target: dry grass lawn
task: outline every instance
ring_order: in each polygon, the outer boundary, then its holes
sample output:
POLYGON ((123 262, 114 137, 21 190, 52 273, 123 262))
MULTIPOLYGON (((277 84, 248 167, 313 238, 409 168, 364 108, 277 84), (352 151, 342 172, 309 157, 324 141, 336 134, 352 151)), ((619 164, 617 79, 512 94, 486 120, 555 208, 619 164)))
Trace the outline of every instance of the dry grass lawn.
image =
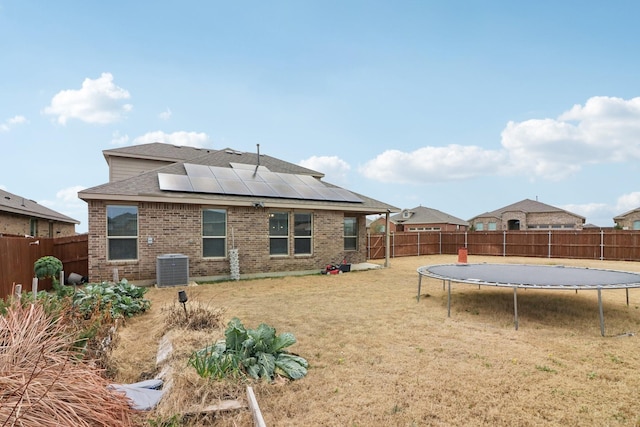
MULTIPOLYGON (((518 292, 519 331, 514 330, 513 290, 452 284, 452 316, 447 318, 447 296, 440 281, 424 278, 420 303, 416 301, 418 276, 416 270, 421 265, 457 262, 456 256, 425 256, 392 259, 390 268, 326 276, 285 277, 210 284, 186 288, 190 302, 224 310, 226 321, 236 316, 250 329, 263 322, 275 327, 278 333, 291 331, 299 341, 289 349, 310 362, 309 374, 301 380, 279 384, 251 383, 268 426, 547 426, 564 425, 640 426, 640 355, 638 343, 640 328, 640 289, 630 289, 630 306, 626 305, 625 290, 604 290, 603 295, 606 337, 600 335, 596 291, 547 291, 525 290, 518 292)), ((157 344, 166 327, 162 319, 167 307, 176 304, 178 288, 151 289, 146 296, 153 301, 150 312, 126 322, 112 357, 118 382, 133 382, 154 375, 157 344)), ((237 394, 244 400, 244 387, 226 383, 208 384, 185 365, 189 353, 222 337, 223 329, 205 333, 174 332, 174 366, 178 366, 173 395, 165 400, 155 415, 157 419, 181 412, 188 403, 208 403, 237 394)), ((469 257, 469 262, 559 264, 640 272, 640 263, 525 258, 469 257)), ((209 421, 192 421, 192 424, 252 426, 250 411, 236 411, 209 421)))

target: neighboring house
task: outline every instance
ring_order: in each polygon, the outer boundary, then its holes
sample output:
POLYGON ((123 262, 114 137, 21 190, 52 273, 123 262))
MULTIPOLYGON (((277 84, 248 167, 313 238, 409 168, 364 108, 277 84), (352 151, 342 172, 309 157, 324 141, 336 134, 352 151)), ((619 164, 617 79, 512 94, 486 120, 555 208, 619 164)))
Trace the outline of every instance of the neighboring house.
MULTIPOLYGON (((382 215, 375 218, 370 222, 368 227, 371 234, 377 234, 386 233, 386 225, 387 227, 386 215, 382 215)), ((389 232, 392 233, 396 231, 396 223, 390 216, 389 221, 389 232)))
POLYGON ((244 278, 286 272, 319 271, 329 263, 343 261, 358 263, 366 261, 366 215, 400 211, 396 207, 324 182, 322 173, 268 156, 232 150, 208 150, 154 143, 104 151, 104 156, 110 168, 110 182, 78 192, 79 197, 88 203, 89 221, 89 280, 96 282, 112 279, 116 268, 120 278, 154 283, 158 258, 168 254, 180 254, 188 257, 189 277, 207 279, 230 277, 230 249, 238 250, 240 273, 244 278))
POLYGON ((479 215, 469 220, 470 225, 472 229, 478 231, 511 230, 552 229, 582 229, 586 219, 581 216, 553 206, 529 199, 526 199, 521 201, 496 210, 479 215))
POLYGON ((640 230, 640 207, 637 208, 612 218, 617 227, 627 230, 640 230))
POLYGON ((41 205, 36 202, 0 189, 0 234, 40 237, 59 237, 75 235, 75 226, 81 222, 41 205))
POLYGON ((391 220, 396 224, 396 231, 414 232, 435 231, 464 231, 468 229, 469 223, 466 221, 435 209, 421 206, 410 209, 404 209, 398 214, 391 216, 391 220))

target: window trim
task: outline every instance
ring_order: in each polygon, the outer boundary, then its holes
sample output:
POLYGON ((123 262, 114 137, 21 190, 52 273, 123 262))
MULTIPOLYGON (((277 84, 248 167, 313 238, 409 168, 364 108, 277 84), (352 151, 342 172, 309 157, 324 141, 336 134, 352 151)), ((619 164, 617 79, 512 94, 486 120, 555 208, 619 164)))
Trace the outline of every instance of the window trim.
POLYGON ((227 209, 209 208, 203 208, 201 212, 201 235, 202 247, 201 254, 202 258, 207 259, 226 259, 228 256, 228 214, 227 209), (204 217, 205 211, 214 211, 224 213, 224 235, 204 235, 204 228, 205 224, 204 217), (222 240, 223 244, 224 251, 223 255, 215 255, 209 256, 204 254, 205 248, 205 240, 209 240, 222 240))
POLYGON ((139 261, 139 207, 136 205, 114 204, 110 204, 105 207, 106 220, 105 225, 106 229, 105 234, 107 242, 105 258, 109 262, 122 262, 139 261), (134 235, 115 236, 110 236, 109 223, 109 208, 135 208, 136 234, 134 235), (135 258, 111 258, 111 242, 118 240, 133 240, 135 243, 135 258))
POLYGON ((290 252, 290 244, 289 240, 290 234, 290 212, 286 211, 270 211, 269 214, 268 224, 269 242, 269 257, 285 257, 289 256, 290 252), (283 218, 286 218, 286 226, 287 230, 285 235, 273 235, 271 232, 271 220, 278 214, 283 215, 283 218), (286 251, 283 253, 272 253, 272 242, 275 240, 284 240, 286 243, 286 251))
POLYGON ((358 216, 344 216, 343 221, 343 251, 358 251, 358 246, 359 242, 358 235, 358 216), (353 228, 355 235, 348 235, 345 233, 347 220, 353 220, 354 224, 353 228), (354 248, 347 247, 347 239, 354 240, 354 248))
POLYGON ((314 244, 314 218, 312 212, 307 212, 301 211, 299 212, 293 212, 293 228, 292 232, 293 236, 293 252, 294 256, 309 256, 313 255, 314 251, 313 242, 314 244), (296 216, 308 215, 309 219, 310 229, 309 235, 298 236, 296 228, 296 216), (298 240, 309 240, 309 252, 305 252, 301 253, 296 252, 296 244, 298 240))

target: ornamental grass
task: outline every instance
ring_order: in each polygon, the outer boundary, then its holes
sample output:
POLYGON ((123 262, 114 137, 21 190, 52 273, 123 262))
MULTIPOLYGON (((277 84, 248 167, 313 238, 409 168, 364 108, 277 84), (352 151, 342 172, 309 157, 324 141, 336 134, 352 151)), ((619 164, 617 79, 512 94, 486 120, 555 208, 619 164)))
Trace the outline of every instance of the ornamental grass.
POLYGON ((0 316, 0 426, 106 426, 115 427, 136 425, 137 414, 129 407, 128 400, 123 396, 107 389, 109 382, 103 375, 103 371, 89 360, 83 359, 75 346, 75 332, 69 326, 67 309, 55 314, 46 311, 40 303, 22 305, 19 301, 13 301, 7 308, 6 316, 0 316))

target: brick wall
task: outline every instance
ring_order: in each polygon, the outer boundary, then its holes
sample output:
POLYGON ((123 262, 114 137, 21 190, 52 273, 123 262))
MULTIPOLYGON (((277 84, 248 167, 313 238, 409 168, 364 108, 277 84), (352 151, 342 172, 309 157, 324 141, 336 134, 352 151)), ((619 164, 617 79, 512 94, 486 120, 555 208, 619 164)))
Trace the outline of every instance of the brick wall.
MULTIPOLYGON (((117 267, 119 277, 134 281, 155 280, 157 259, 159 255, 179 253, 189 257, 189 269, 191 278, 216 278, 228 276, 230 272, 229 259, 202 258, 201 216, 203 208, 225 208, 218 206, 209 206, 142 202, 138 204, 138 259, 130 261, 107 261, 106 212, 107 203, 99 201, 89 201, 89 269, 90 281, 97 282, 113 279, 113 269, 117 267)), ((343 248, 343 211, 318 211, 313 213, 312 255, 291 255, 294 242, 291 232, 289 239, 290 256, 269 256, 269 210, 250 207, 228 207, 227 212, 227 249, 238 248, 241 275, 257 275, 280 272, 294 271, 321 270, 326 264, 343 260, 354 263, 366 261, 366 222, 364 214, 358 218, 358 239, 359 251, 345 252, 343 248)), ((293 217, 289 224, 292 231, 293 217)))
POLYGON ((485 231, 489 230, 488 225, 491 221, 496 223, 496 230, 507 230, 509 220, 518 220, 520 223, 520 230, 525 230, 539 226, 542 228, 548 228, 549 225, 561 225, 565 228, 570 228, 581 229, 583 225, 582 219, 570 214, 561 212, 541 213, 531 213, 527 214, 523 212, 516 211, 514 212, 505 212, 500 219, 493 217, 477 217, 472 222, 472 226, 477 228, 476 225, 481 222, 484 225, 483 230, 485 231))
MULTIPOLYGON (((30 224, 31 217, 5 212, 0 212, 0 234, 19 235, 31 235, 30 224)), ((52 221, 44 219, 36 219, 37 223, 37 235, 33 237, 63 237, 75 235, 75 224, 52 221)))

